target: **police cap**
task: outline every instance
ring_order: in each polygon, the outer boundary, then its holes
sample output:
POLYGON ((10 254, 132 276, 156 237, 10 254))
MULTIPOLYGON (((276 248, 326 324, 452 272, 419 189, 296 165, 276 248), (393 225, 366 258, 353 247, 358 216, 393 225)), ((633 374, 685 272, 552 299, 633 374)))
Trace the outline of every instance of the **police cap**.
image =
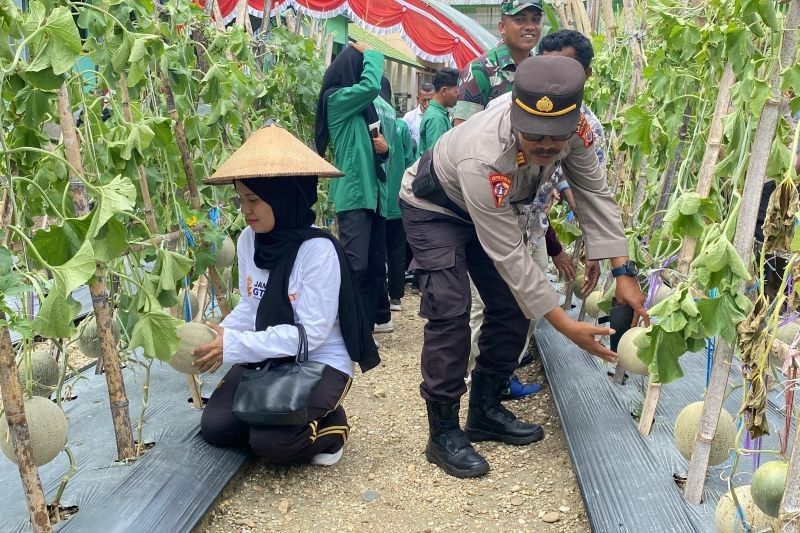
POLYGON ((512 93, 511 123, 514 129, 522 133, 541 135, 564 136, 576 130, 579 121, 585 80, 585 72, 579 61, 563 56, 534 56, 524 60, 516 70, 512 93))

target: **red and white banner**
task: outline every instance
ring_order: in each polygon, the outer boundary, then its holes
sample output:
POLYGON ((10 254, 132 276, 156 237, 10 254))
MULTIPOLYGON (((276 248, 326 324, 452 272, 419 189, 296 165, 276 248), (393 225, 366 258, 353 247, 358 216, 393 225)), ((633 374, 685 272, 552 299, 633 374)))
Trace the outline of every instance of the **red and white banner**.
MULTIPOLYGON (((271 3, 269 15, 273 17, 291 7, 302 13, 315 18, 327 18, 344 15, 363 28, 377 34, 383 34, 400 32, 404 40, 416 55, 428 61, 444 63, 461 68, 486 51, 465 30, 421 0, 248 0, 248 12, 253 16, 264 17, 265 2, 271 3)), ((235 17, 237 0, 217 0, 222 14, 227 23, 235 17)), ((204 6, 205 0, 196 0, 199 5, 204 6)))

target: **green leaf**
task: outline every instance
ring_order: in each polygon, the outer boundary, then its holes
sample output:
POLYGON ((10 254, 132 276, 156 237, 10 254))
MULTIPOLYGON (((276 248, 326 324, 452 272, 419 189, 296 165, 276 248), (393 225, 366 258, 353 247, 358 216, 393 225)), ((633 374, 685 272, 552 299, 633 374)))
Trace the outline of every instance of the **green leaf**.
POLYGON ((38 34, 29 42, 33 59, 28 67, 29 71, 40 71, 50 67, 55 75, 61 75, 72 69, 81 51, 81 44, 79 32, 69 9, 65 7, 56 7, 44 20, 45 8, 40 2, 35 1, 30 4, 29 13, 24 25, 25 32, 30 34, 39 29, 38 34))
POLYGON ((171 316, 162 309, 158 309, 143 314, 134 327, 131 335, 130 348, 143 348, 145 356, 168 362, 180 346, 180 342, 176 332, 180 321, 171 316))
POLYGON ((81 305, 71 297, 54 288, 48 294, 42 302, 36 316, 33 321, 32 326, 35 332, 39 335, 48 338, 70 337, 74 330, 73 321, 77 316, 81 309, 81 305))
POLYGON ((65 296, 69 294, 77 288, 85 283, 94 275, 96 268, 94 254, 91 242, 87 239, 76 254, 68 261, 62 265, 58 266, 51 266, 51 270, 56 281, 52 291, 61 290, 65 296))
POLYGON ((193 261, 184 255, 168 251, 169 250, 158 249, 158 258, 154 267, 153 273, 158 275, 159 279, 159 289, 163 291, 176 291, 176 282, 183 279, 190 272, 193 265, 193 261))
POLYGON ((731 243, 727 241, 725 241, 727 245, 727 256, 729 264, 728 266, 733 274, 743 280, 749 280, 751 276, 747 268, 739 255, 731 243))
POLYGON ((678 360, 687 350, 687 345, 681 332, 668 332, 661 328, 659 324, 655 324, 648 332, 637 339, 636 344, 639 348, 637 355, 642 362, 648 365, 651 383, 669 383, 682 377, 683 373, 678 360))
POLYGON ((99 197, 99 205, 93 223, 93 228, 100 228, 113 216, 119 213, 132 211, 135 205, 137 195, 135 186, 129 179, 118 176, 106 185, 98 186, 96 191, 99 197))
POLYGON ((126 69, 129 62, 129 58, 131 53, 132 44, 131 39, 127 33, 126 33, 121 36, 121 41, 112 58, 112 66, 115 72, 120 73, 125 72, 126 69))
POLYGON ((699 194, 695 192, 689 192, 681 195, 677 202, 679 205, 679 210, 682 215, 692 215, 698 213, 701 205, 701 198, 699 194))
POLYGON ((735 298, 726 292, 722 292, 719 298, 707 298, 700 300, 697 304, 702 323, 708 336, 718 335, 730 343, 734 342, 736 335, 736 326, 747 316, 737 305, 735 298))
POLYGON ((128 249, 127 234, 127 229, 120 221, 112 217, 108 221, 99 231, 94 240, 94 246, 95 260, 103 262, 109 262, 121 256, 128 249))
POLYGON ((66 219, 60 225, 37 231, 32 238, 32 242, 37 251, 48 264, 43 266, 59 266, 64 264, 79 251, 86 238, 93 213, 79 219, 66 219))
POLYGON ((766 26, 773 30, 779 30, 780 26, 778 21, 775 7, 772 0, 758 0, 757 5, 758 13, 766 26))

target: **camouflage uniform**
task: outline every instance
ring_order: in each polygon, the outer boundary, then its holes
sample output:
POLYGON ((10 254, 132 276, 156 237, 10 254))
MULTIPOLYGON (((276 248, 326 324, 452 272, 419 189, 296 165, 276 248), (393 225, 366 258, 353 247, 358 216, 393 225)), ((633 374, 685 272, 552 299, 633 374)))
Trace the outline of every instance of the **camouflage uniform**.
POLYGON ((473 115, 485 109, 491 100, 511 91, 516 69, 516 65, 505 42, 474 60, 463 70, 459 80, 458 95, 458 101, 454 109, 454 119, 466 120, 473 115))

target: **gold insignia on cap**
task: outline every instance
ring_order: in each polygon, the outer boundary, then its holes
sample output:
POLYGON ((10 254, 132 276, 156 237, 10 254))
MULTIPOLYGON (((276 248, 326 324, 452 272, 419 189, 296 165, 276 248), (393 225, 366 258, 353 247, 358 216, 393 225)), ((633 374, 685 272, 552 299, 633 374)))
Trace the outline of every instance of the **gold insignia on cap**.
POLYGON ((544 96, 536 102, 536 109, 541 112, 547 113, 553 110, 554 104, 547 96, 544 96))
POLYGON ((542 101, 546 99, 550 106, 549 111, 542 111, 532 108, 527 105, 518 97, 515 100, 516 105, 528 113, 537 116, 552 117, 556 117, 564 115, 576 109, 578 105, 573 104, 563 109, 554 111, 552 110, 553 106, 552 102, 546 97, 544 97, 537 102, 536 107, 538 108, 540 104, 544 105, 542 101))

